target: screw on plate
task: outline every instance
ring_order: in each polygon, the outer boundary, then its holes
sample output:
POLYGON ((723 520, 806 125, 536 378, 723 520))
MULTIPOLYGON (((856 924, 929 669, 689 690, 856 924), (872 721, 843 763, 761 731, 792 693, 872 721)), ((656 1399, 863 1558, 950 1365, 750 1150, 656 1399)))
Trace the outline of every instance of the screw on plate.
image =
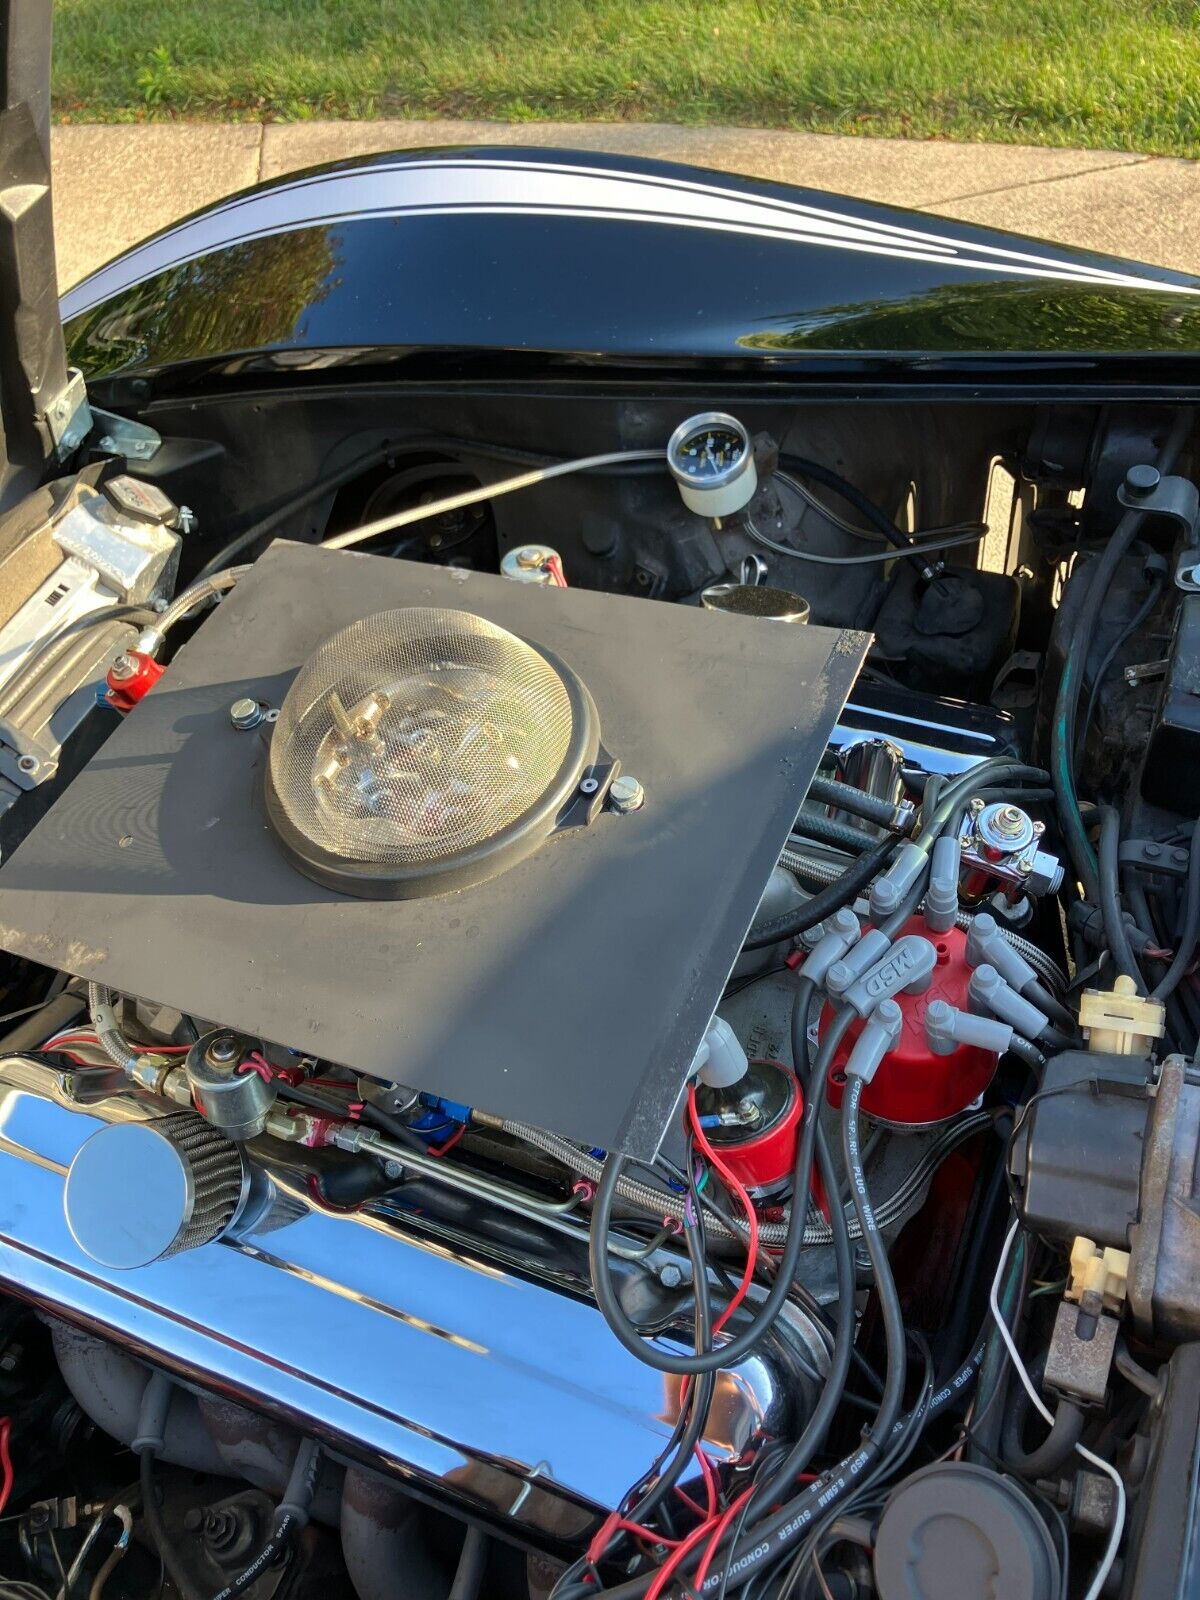
POLYGON ((264 711, 259 702, 249 697, 244 697, 233 702, 229 709, 229 717, 234 728, 243 731, 255 729, 264 719, 264 711))
POLYGON ((593 777, 588 777, 581 780, 579 787, 580 792, 585 795, 591 795, 596 793, 600 786, 599 781, 593 777))
POLYGON ((631 775, 621 774, 612 783, 608 792, 608 802, 611 808, 619 814, 627 814, 641 808, 645 800, 645 794, 641 782, 631 775))
POLYGON ((17 765, 19 770, 24 773, 29 774, 35 773, 38 769, 39 765, 37 758, 29 755, 23 755, 18 760, 17 765))
POLYGON ((971 813, 978 815, 984 808, 985 803, 981 797, 973 797, 969 802, 969 809, 971 813))

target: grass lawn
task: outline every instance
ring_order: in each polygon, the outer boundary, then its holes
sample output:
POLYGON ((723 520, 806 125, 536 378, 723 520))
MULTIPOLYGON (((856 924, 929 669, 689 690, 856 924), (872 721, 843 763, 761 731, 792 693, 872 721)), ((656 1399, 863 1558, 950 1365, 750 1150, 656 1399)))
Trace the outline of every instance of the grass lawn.
POLYGON ((55 110, 62 119, 433 117, 664 121, 800 128, 871 134, 1089 146, 1200 156, 1200 6, 1180 0, 628 0, 56 0, 55 110))

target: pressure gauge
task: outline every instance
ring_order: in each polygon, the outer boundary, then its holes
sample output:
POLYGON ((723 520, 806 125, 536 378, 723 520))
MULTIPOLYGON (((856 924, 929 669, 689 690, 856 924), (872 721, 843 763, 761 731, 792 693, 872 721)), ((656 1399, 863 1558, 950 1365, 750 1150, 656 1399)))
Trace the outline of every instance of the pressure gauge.
POLYGON ((751 440, 743 424, 730 415, 715 412, 701 414, 685 420, 673 433, 667 447, 668 464, 686 506, 695 513, 710 519, 729 516, 749 503, 757 489, 757 477, 751 440))

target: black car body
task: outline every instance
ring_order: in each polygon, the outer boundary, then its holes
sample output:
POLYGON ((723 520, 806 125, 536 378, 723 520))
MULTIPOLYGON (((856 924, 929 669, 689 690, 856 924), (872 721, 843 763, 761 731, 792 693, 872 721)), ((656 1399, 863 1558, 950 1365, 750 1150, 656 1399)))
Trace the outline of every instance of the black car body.
POLYGON ((592 1594, 1179 1596, 1196 1593, 1198 1031, 1200 522, 1196 428, 1200 278, 842 197, 643 159, 545 149, 440 147, 338 163, 236 194, 140 243, 57 298, 49 203, 47 7, 9 0, 0 207, 0 937, 9 1029, 0 1046, 0 1568, 15 1594, 235 1593, 578 1600, 592 1594), (544 755, 541 796, 487 816, 544 755))

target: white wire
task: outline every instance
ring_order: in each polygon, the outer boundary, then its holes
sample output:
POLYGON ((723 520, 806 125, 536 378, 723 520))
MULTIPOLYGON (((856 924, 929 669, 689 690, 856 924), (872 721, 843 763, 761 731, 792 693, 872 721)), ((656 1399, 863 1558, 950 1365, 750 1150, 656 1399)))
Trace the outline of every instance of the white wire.
MULTIPOLYGON (((1037 1392, 1000 1310, 998 1299, 1000 1285, 1019 1226, 1019 1220, 1014 1218, 1006 1236, 989 1295, 989 1307, 1014 1367, 1031 1402, 1046 1422, 1053 1426, 1054 1417, 1037 1392)), ((1113 1482, 1116 1492, 1116 1514, 1105 1552, 1083 1600, 1097 1600, 1114 1564, 1123 1531, 1126 1512, 1125 1487, 1118 1471, 1110 1464, 1078 1442, 1073 1448, 1080 1457, 1106 1474, 1113 1482)))
POLYGON ((638 461, 665 460, 666 450, 659 448, 615 451, 539 467, 513 477, 388 515, 354 529, 347 530, 323 541, 323 547, 331 549, 345 548, 381 534, 436 516, 460 509, 576 472, 638 461))

